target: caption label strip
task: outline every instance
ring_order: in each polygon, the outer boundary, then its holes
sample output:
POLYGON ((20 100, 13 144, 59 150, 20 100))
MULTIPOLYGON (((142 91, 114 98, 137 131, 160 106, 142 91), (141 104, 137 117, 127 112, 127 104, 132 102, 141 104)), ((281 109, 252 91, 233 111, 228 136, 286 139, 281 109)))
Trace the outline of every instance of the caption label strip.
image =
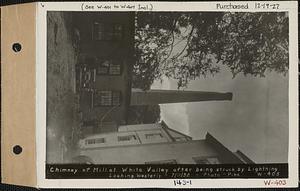
POLYGON ((288 163, 277 163, 275 164, 233 164, 211 165, 83 165, 69 164, 65 165, 61 164, 46 164, 46 178, 49 179, 164 179, 187 178, 191 179, 212 178, 271 178, 288 178, 288 163))
POLYGON ((82 3, 81 6, 81 10, 84 11, 98 11, 102 10, 107 11, 115 10, 126 11, 152 11, 153 9, 153 4, 149 3, 150 4, 145 3, 141 3, 137 4, 131 3, 128 4, 124 3, 117 3, 111 4, 113 3, 102 4, 104 3, 98 4, 94 4, 82 3))

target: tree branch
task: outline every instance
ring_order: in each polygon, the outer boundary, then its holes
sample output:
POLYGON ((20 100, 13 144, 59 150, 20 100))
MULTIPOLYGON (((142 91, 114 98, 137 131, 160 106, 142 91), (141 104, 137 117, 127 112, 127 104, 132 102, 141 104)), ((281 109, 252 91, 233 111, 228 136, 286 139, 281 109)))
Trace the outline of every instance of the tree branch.
POLYGON ((160 63, 163 64, 168 60, 172 53, 174 48, 175 36, 174 31, 176 28, 177 23, 179 18, 180 18, 180 14, 174 21, 172 29, 170 33, 172 34, 172 40, 170 45, 168 46, 171 46, 170 50, 167 57, 160 63))
POLYGON ((189 34, 186 45, 185 46, 180 53, 176 54, 172 59, 176 59, 184 53, 184 52, 188 46, 190 42, 192 35, 194 31, 194 28, 196 27, 192 26, 192 28, 189 34))

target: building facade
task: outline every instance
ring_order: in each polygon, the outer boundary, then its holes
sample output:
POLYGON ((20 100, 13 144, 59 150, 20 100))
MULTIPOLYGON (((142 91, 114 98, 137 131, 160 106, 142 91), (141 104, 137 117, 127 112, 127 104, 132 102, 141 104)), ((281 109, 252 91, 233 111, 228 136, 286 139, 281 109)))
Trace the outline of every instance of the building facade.
POLYGON ((87 137, 79 141, 79 147, 80 149, 79 156, 75 157, 73 161, 74 163, 78 162, 77 158, 87 158, 90 163, 97 164, 232 164, 253 163, 249 158, 240 151, 232 152, 211 135, 207 133, 206 138, 202 140, 192 140, 191 137, 174 130, 168 127, 167 124, 162 121, 161 123, 151 124, 129 125, 120 126, 118 131, 113 133, 103 133, 87 137))
POLYGON ((101 128, 101 132, 111 131, 115 131, 118 125, 126 123, 126 116, 129 103, 131 87, 131 73, 134 60, 134 13, 124 12, 73 12, 73 27, 77 36, 78 42, 79 55, 76 76, 77 86, 76 90, 80 96, 80 105, 83 115, 84 124, 86 132, 94 133, 101 128))
POLYGON ((155 105, 169 103, 207 101, 213 101, 232 100, 232 93, 225 93, 198 91, 157 90, 151 90, 145 91, 134 89, 132 87, 133 66, 136 61, 135 57, 134 46, 135 16, 133 12, 73 12, 73 27, 79 53, 78 63, 76 68, 76 91, 80 98, 79 105, 82 115, 82 129, 84 135, 99 133, 113 132, 117 131, 119 126, 128 124, 128 111, 130 106, 155 105))

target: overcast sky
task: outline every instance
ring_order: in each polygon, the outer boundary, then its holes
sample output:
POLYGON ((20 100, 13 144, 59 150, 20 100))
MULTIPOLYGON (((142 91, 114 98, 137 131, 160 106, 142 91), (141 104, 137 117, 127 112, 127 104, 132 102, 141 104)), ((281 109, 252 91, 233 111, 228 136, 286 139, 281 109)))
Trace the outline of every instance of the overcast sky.
MULTIPOLYGON (((257 163, 270 162, 287 162, 288 158, 288 76, 284 77, 283 75, 275 73, 270 73, 264 78, 240 75, 233 79, 230 72, 223 68, 221 72, 213 77, 201 78, 190 83, 187 90, 216 91, 219 92, 233 92, 233 101, 216 101, 191 103, 169 104, 165 104, 161 105, 161 117, 170 127, 187 134, 191 136, 195 139, 201 139, 205 138, 206 133, 209 132, 232 151, 240 150, 257 163)), ((177 85, 176 81, 166 79, 162 84, 155 82, 152 87, 154 89, 176 89, 177 85)))

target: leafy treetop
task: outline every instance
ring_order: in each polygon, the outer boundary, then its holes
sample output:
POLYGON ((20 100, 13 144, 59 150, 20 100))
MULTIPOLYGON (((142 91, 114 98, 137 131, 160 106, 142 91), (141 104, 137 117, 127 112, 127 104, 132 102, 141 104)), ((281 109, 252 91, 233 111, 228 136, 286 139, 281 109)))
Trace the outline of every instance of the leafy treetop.
POLYGON ((288 70, 288 17, 286 12, 260 13, 238 12, 240 13, 222 12, 138 12, 137 15, 135 42, 136 55, 139 61, 134 67, 134 74, 133 86, 144 89, 149 89, 154 80, 160 80, 164 77, 175 79, 178 81, 178 88, 186 87, 189 81, 199 77, 218 73, 222 65, 227 66, 233 74, 233 78, 240 73, 246 75, 250 74, 255 76, 264 77, 267 71, 274 71, 285 75, 288 70))

